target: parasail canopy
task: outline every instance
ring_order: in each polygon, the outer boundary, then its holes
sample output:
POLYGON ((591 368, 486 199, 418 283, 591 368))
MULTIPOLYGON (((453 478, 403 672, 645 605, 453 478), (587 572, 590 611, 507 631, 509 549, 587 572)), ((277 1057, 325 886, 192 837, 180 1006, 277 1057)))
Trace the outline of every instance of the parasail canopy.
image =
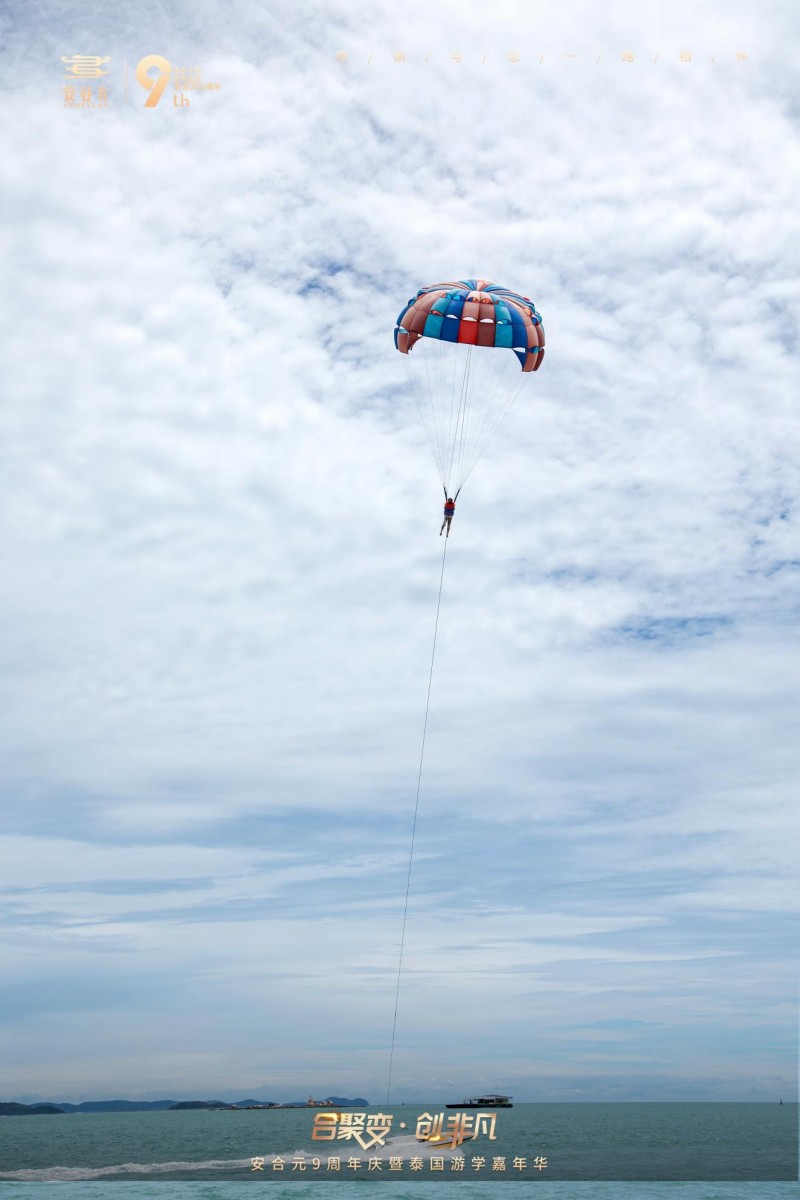
POLYGON ((406 356, 421 416, 446 494, 451 495, 460 490, 516 398, 528 374, 537 370, 543 360, 545 337, 540 315, 529 298, 481 279, 469 279, 423 287, 399 314, 394 333, 396 348, 406 356))

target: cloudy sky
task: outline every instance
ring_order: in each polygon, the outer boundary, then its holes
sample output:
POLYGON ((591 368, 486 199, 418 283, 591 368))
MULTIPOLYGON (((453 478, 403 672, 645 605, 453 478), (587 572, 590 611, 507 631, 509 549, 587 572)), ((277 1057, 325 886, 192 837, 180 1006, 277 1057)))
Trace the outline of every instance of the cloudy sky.
POLYGON ((1 981, 3 1098, 385 1096, 404 891, 441 557, 441 488, 392 332, 397 313, 421 285, 479 275, 531 295, 544 317, 548 352, 461 495, 447 556, 397 1030, 393 1097, 455 1099, 475 1089, 508 1091, 519 1099, 775 1099, 792 1094, 796 1072, 798 542, 797 271, 796 15, 791 3, 614 5, 470 0, 346 3, 51 6, 33 0, 4 31, 2 411, 1 981), (153 52, 222 86, 145 107, 134 66, 153 52), (62 55, 108 55, 108 110, 65 109, 62 55))

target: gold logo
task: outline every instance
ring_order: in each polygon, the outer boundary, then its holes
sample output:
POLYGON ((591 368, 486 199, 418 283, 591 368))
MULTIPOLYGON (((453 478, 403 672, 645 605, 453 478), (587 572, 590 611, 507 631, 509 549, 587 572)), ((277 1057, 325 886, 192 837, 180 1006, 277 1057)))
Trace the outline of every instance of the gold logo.
POLYGON ((156 107, 169 81, 172 70, 170 62, 162 56, 154 54, 142 58, 136 68, 136 78, 138 83, 151 93, 145 101, 145 107, 156 107), (154 66, 159 71, 157 77, 152 77, 149 72, 154 66))
POLYGON ((94 79, 110 73, 108 70, 103 70, 102 65, 110 60, 110 56, 101 57, 97 56, 76 55, 69 58, 61 55, 61 62, 68 64, 65 79, 76 80, 94 79))
POLYGON ((136 80, 149 94, 143 107, 152 108, 157 106, 167 86, 171 81, 174 92, 172 99, 173 107, 183 109, 191 107, 191 103, 187 92, 219 91, 222 85, 218 82, 208 82, 203 80, 200 67, 190 67, 174 66, 161 55, 153 54, 145 57, 138 63, 135 73, 136 80), (157 73, 151 74, 154 67, 157 73))

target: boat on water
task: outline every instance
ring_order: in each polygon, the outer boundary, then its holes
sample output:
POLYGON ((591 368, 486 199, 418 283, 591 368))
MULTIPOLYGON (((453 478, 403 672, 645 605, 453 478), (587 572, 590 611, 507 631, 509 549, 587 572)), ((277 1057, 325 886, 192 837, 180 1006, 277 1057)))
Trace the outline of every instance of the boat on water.
POLYGON ((471 1098, 467 1098, 459 1103, 446 1104, 445 1107, 449 1109, 484 1109, 507 1108, 513 1107, 510 1096, 492 1094, 471 1098))

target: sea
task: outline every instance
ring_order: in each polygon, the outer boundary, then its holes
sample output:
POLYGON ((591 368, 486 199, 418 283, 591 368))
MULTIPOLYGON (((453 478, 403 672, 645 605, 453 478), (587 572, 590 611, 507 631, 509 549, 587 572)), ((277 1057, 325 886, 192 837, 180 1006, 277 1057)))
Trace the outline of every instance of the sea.
POLYGON ((187 1110, 0 1117, 0 1192, 13 1200, 42 1200, 57 1184, 59 1200, 97 1200, 109 1196, 133 1200, 241 1200, 245 1188, 265 1189, 271 1199, 351 1200, 388 1185, 392 1200, 433 1197, 444 1187, 455 1200, 454 1188, 471 1200, 509 1185, 516 1196, 541 1200, 735 1200, 800 1200, 798 1177, 798 1105, 785 1103, 649 1103, 521 1104, 498 1110, 492 1123, 485 1114, 448 1112, 439 1105, 394 1105, 390 1111, 370 1107, 361 1114, 342 1113, 314 1131, 315 1110, 187 1110), (478 1114, 477 1136, 457 1146, 419 1143, 415 1137, 420 1119, 448 1135, 456 1127, 471 1132, 478 1114))

